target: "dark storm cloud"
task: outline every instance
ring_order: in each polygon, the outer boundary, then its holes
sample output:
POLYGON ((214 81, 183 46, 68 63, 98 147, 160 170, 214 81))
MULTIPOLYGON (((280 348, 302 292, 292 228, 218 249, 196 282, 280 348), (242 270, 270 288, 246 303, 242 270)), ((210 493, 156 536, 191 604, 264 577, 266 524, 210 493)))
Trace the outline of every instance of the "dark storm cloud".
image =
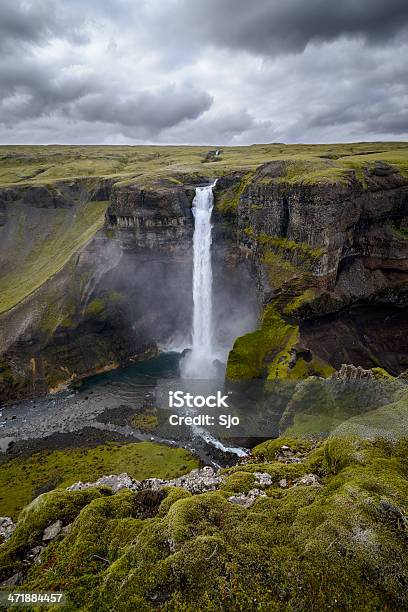
POLYGON ((19 65, 16 69, 8 63, 0 65, 0 81, 3 85, 0 94, 0 121, 7 125, 12 125, 24 119, 58 115, 61 120, 64 116, 74 120, 105 123, 127 128, 142 128, 146 135, 155 135, 161 130, 175 125, 185 120, 194 119, 210 108, 213 101, 209 94, 193 87, 167 85, 154 91, 127 92, 123 93, 110 88, 96 78, 91 78, 87 75, 66 75, 56 72, 51 75, 46 67, 41 67, 29 61, 19 65))
POLYGON ((183 0, 175 4, 171 3, 170 10, 164 13, 161 25, 167 24, 162 36, 170 40, 173 36, 181 33, 196 45, 210 43, 217 46, 246 51, 263 55, 278 54, 303 51, 309 42, 318 41, 331 41, 341 36, 355 37, 360 36, 371 43, 381 43, 388 40, 407 27, 408 21, 408 0, 258 0, 254 1, 240 0, 183 0))
POLYGON ((191 88, 166 86, 156 91, 142 91, 125 98, 120 97, 107 99, 105 94, 99 93, 83 98, 73 105, 70 111, 71 117, 91 121, 97 121, 116 124, 126 127, 140 127, 151 133, 155 134, 161 130, 175 125, 185 120, 195 119, 205 111, 209 109, 213 101, 211 96, 205 92, 191 88))
POLYGON ((8 49, 12 50, 13 46, 26 43, 31 44, 36 43, 41 45, 53 36, 62 36, 70 39, 78 44, 86 41, 86 37, 81 29, 82 23, 72 12, 66 10, 63 4, 50 0, 1 0, 0 5, 0 50, 8 49))

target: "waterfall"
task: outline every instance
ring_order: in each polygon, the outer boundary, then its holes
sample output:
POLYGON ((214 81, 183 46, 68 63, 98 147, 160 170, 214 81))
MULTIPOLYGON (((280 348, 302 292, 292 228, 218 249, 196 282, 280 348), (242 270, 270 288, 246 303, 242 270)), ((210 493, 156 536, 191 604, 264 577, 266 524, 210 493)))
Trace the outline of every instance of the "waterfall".
POLYGON ((184 378, 206 379, 214 376, 214 368, 213 364, 214 356, 212 320, 212 277, 211 254, 212 231, 211 216, 213 205, 213 188, 216 182, 208 186, 196 188, 196 192, 193 202, 193 212, 195 223, 193 242, 193 310, 192 341, 192 350, 186 357, 181 365, 181 373, 184 378))

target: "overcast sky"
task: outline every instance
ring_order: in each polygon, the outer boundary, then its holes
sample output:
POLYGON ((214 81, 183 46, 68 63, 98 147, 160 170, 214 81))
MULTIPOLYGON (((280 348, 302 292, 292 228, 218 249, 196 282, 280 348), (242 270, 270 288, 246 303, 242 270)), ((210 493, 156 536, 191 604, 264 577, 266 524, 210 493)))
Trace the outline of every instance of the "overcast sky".
POLYGON ((0 0, 0 143, 54 143, 115 144, 164 143, 228 145, 268 142, 319 142, 408 139, 408 0, 0 0))

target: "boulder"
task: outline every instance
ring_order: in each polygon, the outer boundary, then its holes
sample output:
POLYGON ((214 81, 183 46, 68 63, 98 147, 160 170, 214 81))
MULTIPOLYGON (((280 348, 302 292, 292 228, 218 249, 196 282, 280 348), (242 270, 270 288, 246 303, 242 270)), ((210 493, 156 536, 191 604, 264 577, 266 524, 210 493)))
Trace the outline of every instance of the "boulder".
POLYGON ((61 520, 57 520, 52 524, 45 529, 43 535, 42 539, 44 542, 48 542, 53 540, 61 533, 62 529, 62 524, 61 520))
POLYGON ((254 502, 257 498, 261 496, 266 497, 265 493, 259 489, 251 489, 248 493, 232 496, 231 495, 228 499, 231 503, 244 506, 246 508, 251 507, 254 502))

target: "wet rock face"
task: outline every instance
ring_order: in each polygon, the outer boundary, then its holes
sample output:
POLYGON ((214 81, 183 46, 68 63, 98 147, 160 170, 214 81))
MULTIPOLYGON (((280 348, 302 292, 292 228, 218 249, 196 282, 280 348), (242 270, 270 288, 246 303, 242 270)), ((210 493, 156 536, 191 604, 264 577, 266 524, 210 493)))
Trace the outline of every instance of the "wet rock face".
MULTIPOLYGON (((382 298, 384 303, 377 304, 373 300, 365 304, 358 304, 349 309, 344 310, 325 316, 316 316, 309 320, 302 322, 300 326, 303 340, 309 348, 331 362, 336 369, 340 369, 343 363, 355 364, 367 369, 375 367, 379 364, 393 375, 397 375, 408 368, 408 324, 407 307, 403 305, 406 299, 402 289, 398 292, 389 291, 389 297, 382 298), (397 305, 385 303, 386 299, 395 300, 397 305)), ((378 302, 380 297, 375 297, 378 302)))
POLYGON ((193 231, 193 219, 191 211, 192 193, 188 193, 182 186, 173 188, 156 190, 142 189, 135 184, 113 190, 111 202, 106 215, 107 226, 114 231, 124 248, 129 250, 150 249, 154 248, 159 250, 176 251, 189 248, 193 231))
POLYGON ((347 183, 318 184, 271 182, 282 170, 282 162, 273 162, 260 168, 241 196, 238 211, 239 241, 254 251, 257 242, 245 232, 249 226, 254 232, 305 244, 317 254, 313 275, 318 286, 333 290, 341 283, 341 292, 354 298, 367 296, 373 288, 369 283, 387 287, 387 273, 408 274, 408 241, 398 233, 398 228, 408 213, 408 181, 387 164, 378 162, 374 168, 365 172, 365 189, 351 172, 347 183), (349 265, 354 262, 361 262, 362 268, 359 273, 363 282, 352 283, 357 271, 349 265), (370 276, 380 270, 385 276, 372 281, 370 276))

